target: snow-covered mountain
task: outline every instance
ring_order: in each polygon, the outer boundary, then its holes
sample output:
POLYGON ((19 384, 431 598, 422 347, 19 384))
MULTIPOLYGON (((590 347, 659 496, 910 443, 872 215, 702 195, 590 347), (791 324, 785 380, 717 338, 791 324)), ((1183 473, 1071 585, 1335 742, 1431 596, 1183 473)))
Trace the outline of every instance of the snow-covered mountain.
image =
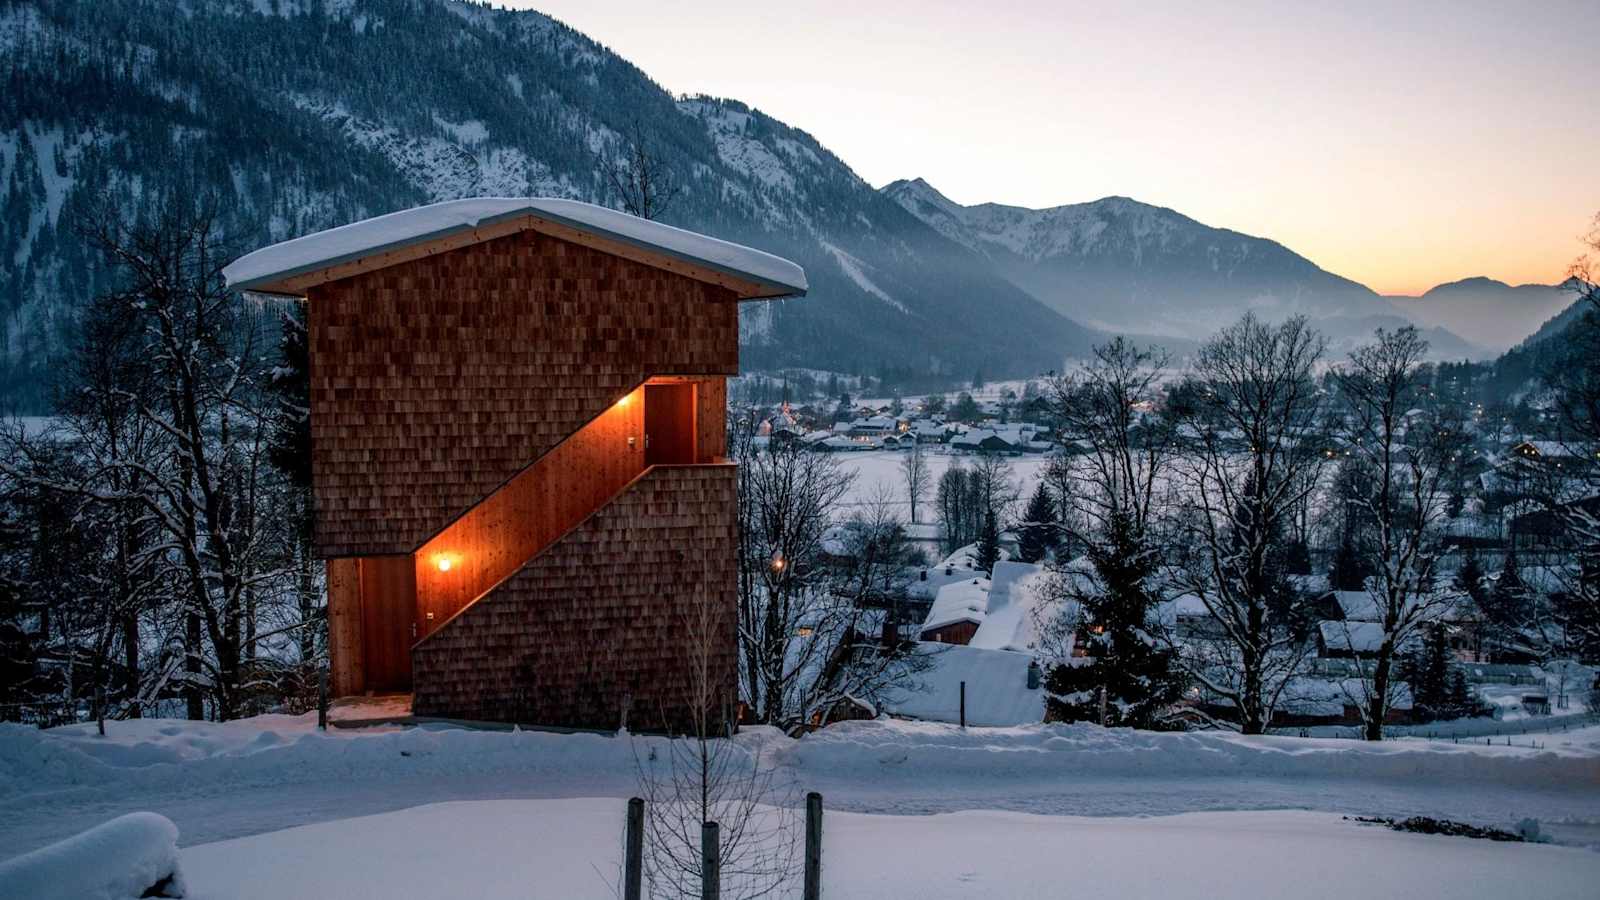
POLYGON ((1390 297, 1396 307, 1419 323, 1446 328, 1468 340, 1499 352, 1509 349, 1535 333, 1541 325, 1573 304, 1578 295, 1567 285, 1526 284, 1514 286, 1486 277, 1475 277, 1436 286, 1419 297, 1390 297))
POLYGON ((665 220, 790 257, 806 267, 813 290, 805 300, 748 305, 742 331, 745 365, 754 368, 801 365, 924 383, 1031 375, 1084 352, 1096 336, 1003 279, 983 257, 951 241, 872 188, 806 133, 731 100, 672 97, 632 65, 589 38, 537 12, 496 10, 453 0, 119 0, 115 3, 11 0, 0 5, 0 74, 8 88, 0 114, 0 308, 4 311, 0 399, 37 409, 82 301, 107 288, 100 264, 75 234, 74 224, 107 199, 123 209, 145 208, 164 195, 214 194, 241 249, 433 200, 479 195, 544 195, 612 203, 596 158, 622 152, 625 134, 643 133, 685 189, 665 220))
MULTIPOLYGON (((1274 241, 1204 225, 1175 211, 1118 196, 1039 210, 991 203, 969 206, 954 203, 921 178, 890 183, 880 191, 945 236, 990 260, 1005 277, 1058 311, 1088 325, 1112 331, 1133 330, 1188 337, 1201 336, 1252 309, 1270 318, 1303 312, 1340 345, 1364 339, 1378 326, 1394 327, 1407 321, 1390 302, 1363 285, 1328 272, 1274 241)), ((1480 350, 1441 328, 1427 328, 1435 353, 1442 356, 1480 355, 1480 350)))

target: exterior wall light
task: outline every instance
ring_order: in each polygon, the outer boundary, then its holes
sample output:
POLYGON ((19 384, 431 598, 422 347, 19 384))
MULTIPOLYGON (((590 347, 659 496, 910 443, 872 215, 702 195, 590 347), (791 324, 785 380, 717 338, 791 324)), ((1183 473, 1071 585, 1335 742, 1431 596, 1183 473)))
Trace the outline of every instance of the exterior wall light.
POLYGON ((448 572, 450 569, 452 564, 450 558, 446 556, 441 556, 437 562, 438 569, 442 572, 448 572))

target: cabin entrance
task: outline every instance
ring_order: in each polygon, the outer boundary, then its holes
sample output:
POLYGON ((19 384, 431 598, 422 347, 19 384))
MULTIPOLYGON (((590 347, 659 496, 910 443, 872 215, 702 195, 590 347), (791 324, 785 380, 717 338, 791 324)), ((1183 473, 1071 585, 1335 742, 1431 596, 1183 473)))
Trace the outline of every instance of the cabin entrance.
POLYGON ((696 462, 695 421, 695 384, 685 383, 646 384, 644 388, 644 405, 645 465, 672 464, 692 464, 696 462))
POLYGON ((412 689, 411 646, 414 640, 413 627, 416 616, 414 561, 411 555, 364 557, 358 560, 362 618, 361 634, 366 692, 404 692, 412 689))

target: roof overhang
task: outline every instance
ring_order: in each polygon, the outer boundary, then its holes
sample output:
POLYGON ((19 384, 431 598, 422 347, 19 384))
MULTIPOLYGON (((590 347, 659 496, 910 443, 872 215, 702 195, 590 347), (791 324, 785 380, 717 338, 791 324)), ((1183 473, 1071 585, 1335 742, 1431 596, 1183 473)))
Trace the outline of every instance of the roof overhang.
POLYGON ((804 296, 808 286, 804 271, 797 264, 762 251, 579 201, 544 198, 480 198, 431 204, 318 232, 258 250, 231 262, 222 272, 232 290, 303 297, 311 287, 524 231, 535 231, 726 288, 742 300, 804 296))

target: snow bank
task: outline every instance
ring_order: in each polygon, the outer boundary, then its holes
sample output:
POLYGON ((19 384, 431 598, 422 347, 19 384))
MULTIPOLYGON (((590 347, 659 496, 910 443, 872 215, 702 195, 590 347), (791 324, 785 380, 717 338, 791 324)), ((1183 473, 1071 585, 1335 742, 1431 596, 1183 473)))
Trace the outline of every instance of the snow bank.
POLYGON ((379 252, 434 240, 457 233, 529 215, 630 244, 655 250, 764 284, 785 294, 804 294, 808 288, 804 270, 791 261, 758 250, 579 201, 562 199, 484 197, 446 201, 409 209, 310 234, 254 251, 230 263, 222 272, 230 286, 242 291, 379 252))
MULTIPOLYGON (((824 897, 934 900, 977 897, 1157 897, 1167 900, 1280 898, 1537 897, 1541 900, 1590 899, 1600 878, 1600 854, 1568 848, 1395 833, 1326 814, 1295 811, 1204 813, 1155 818, 1078 818, 991 811, 909 816, 867 815, 829 809, 823 823, 823 887, 824 897)), ((284 897, 358 897, 593 898, 616 897, 624 802, 616 799, 461 801, 308 826, 184 849, 183 863, 196 896, 226 900, 277 900, 284 897)))
MULTIPOLYGON (((1600 742, 1552 742, 1547 749, 1417 740, 1371 743, 1337 738, 1246 737, 1224 732, 1156 733, 1083 725, 1035 724, 963 730, 953 725, 887 719, 839 723, 796 740, 765 729, 748 729, 737 739, 744 748, 798 777, 862 778, 873 784, 903 768, 925 780, 1001 773, 1020 782, 1060 781, 1098 777, 1198 776, 1351 779, 1385 778, 1586 790, 1600 789, 1600 742)), ((194 791, 281 787, 297 784, 424 780, 505 774, 561 785, 631 780, 638 752, 663 739, 519 731, 475 731, 444 726, 317 731, 311 717, 263 717, 221 724, 152 719, 107 723, 108 737, 100 738, 92 728, 37 729, 18 725, 0 725, 0 803, 41 803, 72 789, 110 790, 117 795, 163 796, 194 791)), ((899 699, 905 704, 930 704, 927 714, 956 713, 960 662, 973 661, 968 687, 969 721, 1019 721, 1020 711, 990 708, 982 687, 990 679, 1025 688, 1027 655, 950 646, 940 650, 939 665, 925 676, 944 686, 899 699)), ((1007 690, 1007 697, 1023 696, 1037 710, 1043 699, 1035 692, 1007 690)))
POLYGON ((177 845, 178 829, 169 819, 148 811, 124 815, 66 840, 42 848, 0 864, 0 889, 6 896, 36 900, 119 900, 149 896, 184 897, 184 882, 179 870, 177 845), (160 885, 161 892, 147 895, 148 889, 160 885))
POLYGON ((103 787, 154 792, 178 791, 198 785, 243 787, 335 780, 402 779, 501 773, 631 772, 634 761, 631 741, 604 735, 479 731, 443 726, 317 731, 312 714, 302 717, 267 717, 225 723, 212 723, 151 719, 107 723, 108 736, 102 739, 90 729, 39 730, 28 726, 0 725, 0 799, 70 787, 103 787), (290 727, 270 727, 273 720, 290 727))
POLYGON ((1002 772, 1012 780, 1067 781, 1100 777, 1233 777, 1396 779, 1578 789, 1600 787, 1600 761, 1593 748, 1571 743, 1546 750, 1419 741, 1364 742, 1351 740, 1261 736, 1249 737, 1223 732, 1162 733, 1061 724, 965 729, 938 722, 881 721, 837 723, 787 747, 781 758, 797 769, 876 779, 900 770, 932 783, 945 778, 951 783, 975 773, 1002 772))

